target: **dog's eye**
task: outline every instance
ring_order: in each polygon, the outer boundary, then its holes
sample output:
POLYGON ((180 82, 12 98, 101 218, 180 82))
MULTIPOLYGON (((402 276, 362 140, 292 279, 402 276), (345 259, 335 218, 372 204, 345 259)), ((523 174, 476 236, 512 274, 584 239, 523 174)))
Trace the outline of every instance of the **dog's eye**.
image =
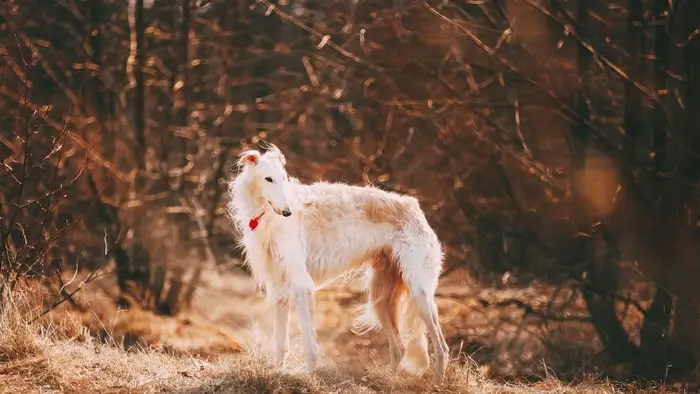
POLYGON ((273 181, 271 177, 267 177, 264 179, 268 182, 272 183, 273 181))

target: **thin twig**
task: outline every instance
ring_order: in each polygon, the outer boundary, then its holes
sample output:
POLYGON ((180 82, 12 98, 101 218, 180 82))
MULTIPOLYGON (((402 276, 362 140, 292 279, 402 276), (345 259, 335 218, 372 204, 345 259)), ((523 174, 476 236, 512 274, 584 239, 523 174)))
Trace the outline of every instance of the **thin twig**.
POLYGON ((387 71, 382 67, 369 63, 356 55, 346 50, 333 42, 330 35, 324 34, 297 20, 297 19, 281 10, 281 9, 267 0, 256 0, 256 4, 261 4, 267 7, 265 14, 268 15, 273 12, 282 19, 293 24, 307 32, 313 36, 320 39, 321 41, 317 47, 317 49, 327 46, 331 48, 340 54, 356 63, 364 66, 376 71, 387 71))
POLYGON ((485 299, 481 298, 479 300, 483 307, 505 307, 514 306, 524 311, 524 317, 533 316, 546 321, 561 322, 585 322, 587 323, 591 321, 589 316, 582 316, 572 315, 572 316, 552 314, 536 310, 533 306, 521 300, 513 299, 495 302, 495 303, 485 299))
POLYGON ((71 292, 67 294, 61 299, 54 303, 40 314, 32 319, 29 323, 32 323, 49 313, 62 304, 67 301, 73 299, 71 298, 86 286, 86 285, 95 280, 110 274, 114 273, 114 271, 109 271, 97 274, 98 270, 93 270, 88 274, 87 278, 79 283, 76 289, 71 292))
POLYGON ((514 97, 514 113, 516 128, 516 132, 523 146, 523 149, 527 155, 530 159, 534 159, 534 158, 526 142, 522 133, 519 98, 516 90, 514 97))

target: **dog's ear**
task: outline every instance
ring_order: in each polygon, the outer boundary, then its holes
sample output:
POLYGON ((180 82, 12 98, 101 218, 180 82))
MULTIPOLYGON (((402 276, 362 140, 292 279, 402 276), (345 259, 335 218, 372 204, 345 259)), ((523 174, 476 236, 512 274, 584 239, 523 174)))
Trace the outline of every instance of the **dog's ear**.
POLYGON ((239 166, 254 165, 258 163, 260 159, 261 155, 259 151, 255 150, 249 150, 242 153, 239 158, 238 163, 239 166))
POLYGON ((284 168, 286 165, 286 159, 284 155, 284 154, 281 153, 281 151, 277 150, 277 155, 278 159, 284 168))
POLYGON ((265 149, 268 151, 272 151, 277 153, 281 153, 280 149, 273 143, 266 141, 265 140, 264 145, 265 149))
POLYGON ((286 166, 286 159, 284 155, 278 147, 274 144, 269 142, 265 142, 265 148, 267 152, 273 152, 277 157, 282 165, 282 166, 286 166))

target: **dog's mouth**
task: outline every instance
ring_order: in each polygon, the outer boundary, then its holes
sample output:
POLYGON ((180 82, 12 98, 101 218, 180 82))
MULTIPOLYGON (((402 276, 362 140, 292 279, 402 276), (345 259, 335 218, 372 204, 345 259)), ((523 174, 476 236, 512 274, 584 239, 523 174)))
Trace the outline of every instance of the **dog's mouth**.
POLYGON ((286 217, 288 217, 292 215, 291 211, 289 208, 281 209, 283 210, 277 209, 268 199, 268 202, 273 209, 274 212, 279 215, 286 217))

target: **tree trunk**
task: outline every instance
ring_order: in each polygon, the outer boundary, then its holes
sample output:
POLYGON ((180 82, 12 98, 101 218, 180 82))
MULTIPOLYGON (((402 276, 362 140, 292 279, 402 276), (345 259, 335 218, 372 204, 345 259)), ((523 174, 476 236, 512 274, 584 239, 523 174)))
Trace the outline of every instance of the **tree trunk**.
MULTIPOLYGON (((679 196, 685 203, 683 207, 698 207, 697 186, 700 175, 700 164, 695 156, 700 152, 700 134, 697 129, 700 124, 700 36, 692 36, 696 29, 700 27, 700 2, 690 0, 682 3, 680 8, 675 11, 679 17, 681 28, 680 41, 686 41, 687 46, 683 49, 685 64, 689 79, 686 88, 686 116, 684 120, 685 131, 683 135, 686 151, 682 152, 677 168, 678 177, 686 182, 683 186, 679 196)), ((676 302, 675 320, 673 337, 676 342, 685 346, 692 354, 696 360, 700 358, 700 329, 698 319, 698 305, 700 305, 700 292, 694 279, 698 273, 697 249, 698 241, 698 228, 696 221, 699 213, 696 209, 687 209, 693 212, 681 221, 689 228, 691 247, 687 247, 683 250, 688 254, 682 264, 682 269, 675 273, 682 286, 680 291, 682 299, 676 302)))
MULTIPOLYGON (((628 335, 617 317, 613 296, 616 292, 618 287, 618 258, 606 258, 596 259, 596 254, 593 250, 589 255, 581 257, 590 261, 587 277, 582 288, 582 293, 593 324, 602 344, 613 359, 622 361, 630 359, 633 355, 633 347, 630 343, 628 335)), ((574 167, 572 183, 577 186, 572 188, 573 206, 575 212, 577 227, 590 222, 592 218, 588 211, 588 204, 583 194, 584 188, 580 181, 586 166, 589 143, 589 135, 585 124, 578 122, 572 125, 573 154, 574 167)), ((588 119, 590 115, 587 99, 590 85, 590 72, 591 56, 583 46, 579 46, 577 52, 577 69, 581 84, 575 94, 575 106, 582 119, 588 119)), ((589 8, 589 2, 585 0, 578 0, 575 14, 577 30, 581 37, 588 38, 589 8)), ((608 248, 617 248, 612 243, 608 248)))
MULTIPOLYGON (((669 377, 680 377, 692 370, 699 354, 697 347, 699 343, 697 316, 697 293, 695 281, 687 278, 697 278, 698 241, 696 223, 689 213, 696 200, 696 186, 700 170, 695 155, 700 147, 700 139, 696 129, 700 107, 698 97, 698 63, 700 59, 697 53, 700 48, 691 42, 685 56, 690 81, 687 93, 687 106, 686 133, 681 137, 682 143, 676 147, 673 159, 668 153, 667 127, 671 122, 662 106, 655 107, 653 123, 654 169, 660 173, 673 173, 658 182, 661 193, 661 204, 658 215, 657 228, 662 234, 656 241, 658 245, 657 262, 659 267, 656 279, 658 284, 653 303, 647 314, 641 331, 640 358, 635 366, 635 372, 653 380, 660 380, 669 377), (675 324, 671 335, 671 316, 675 306, 675 324)), ((670 11, 668 1, 655 0, 653 12, 657 20, 667 19, 662 26, 656 27, 654 34, 655 60, 654 80, 656 91, 668 90, 669 48, 671 44, 669 19, 675 21, 686 19, 688 30, 692 31, 700 25, 700 18, 697 14, 700 10, 696 2, 685 2, 685 9, 670 11)), ((680 35, 685 39, 689 32, 680 35)))
MULTIPOLYGON (((665 287, 664 270, 660 269, 658 281, 663 285, 657 287, 653 302, 646 314, 640 333, 640 351, 634 367, 636 373, 650 380, 662 379, 666 374, 666 366, 668 361, 666 340, 669 327, 673 300, 665 287)), ((664 108, 657 104, 653 116, 653 153, 652 160, 654 169, 660 173, 665 171, 667 151, 666 130, 667 122, 664 108)), ((667 88, 667 84, 665 70, 667 66, 668 44, 667 23, 654 28, 654 49, 655 53, 654 72, 654 83, 656 90, 660 91, 667 88)), ((661 21, 668 4, 665 0, 654 0, 653 12, 656 19, 661 21)), ((668 207, 668 201, 663 201, 659 221, 659 228, 665 228, 664 217, 668 207)), ((659 253, 658 257, 662 259, 671 257, 666 253, 659 253)))
MULTIPOLYGON (((129 0, 130 51, 127 63, 127 73, 132 94, 133 121, 134 137, 136 143, 135 158, 137 165, 137 173, 134 186, 138 194, 144 193, 147 144, 146 140, 145 85, 143 71, 145 59, 145 47, 144 32, 145 28, 144 5, 144 0, 129 0)), ((115 259, 117 267, 116 272, 121 292, 119 303, 130 304, 125 296, 130 293, 136 300, 145 298, 146 285, 149 281, 150 252, 142 240, 145 218, 143 214, 136 214, 134 220, 130 224, 134 232, 134 237, 129 248, 119 247, 118 253, 115 259), (140 288, 136 294, 130 290, 132 282, 140 288)))

